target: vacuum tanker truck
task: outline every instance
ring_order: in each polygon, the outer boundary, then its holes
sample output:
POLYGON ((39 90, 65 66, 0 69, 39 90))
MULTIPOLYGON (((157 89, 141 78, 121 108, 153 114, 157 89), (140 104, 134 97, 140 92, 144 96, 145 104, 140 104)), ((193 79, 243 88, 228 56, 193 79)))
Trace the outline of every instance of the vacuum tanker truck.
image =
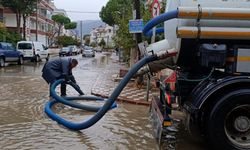
POLYGON ((157 100, 152 100, 151 110, 160 123, 158 130, 161 134, 162 128, 172 125, 170 116, 172 109, 171 102, 177 101, 181 109, 186 115, 186 126, 192 135, 205 137, 206 141, 210 143, 214 148, 222 150, 245 150, 250 149, 250 0, 168 0, 165 13, 149 21, 145 26, 143 31, 144 35, 149 35, 150 30, 159 24, 164 22, 164 29, 165 39, 155 43, 151 43, 147 48, 148 54, 159 55, 165 53, 167 54, 175 52, 177 54, 170 57, 164 57, 160 60, 150 63, 139 71, 147 70, 155 72, 165 68, 171 68, 177 73, 176 82, 176 89, 173 91, 160 83, 157 85, 161 88, 161 97, 157 100), (162 95, 170 94, 167 98, 162 95))

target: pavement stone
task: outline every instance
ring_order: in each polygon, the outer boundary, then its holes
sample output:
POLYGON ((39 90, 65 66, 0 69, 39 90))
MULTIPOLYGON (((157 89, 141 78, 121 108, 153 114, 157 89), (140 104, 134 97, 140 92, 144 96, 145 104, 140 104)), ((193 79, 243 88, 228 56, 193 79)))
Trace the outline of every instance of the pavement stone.
MULTIPOLYGON (((112 63, 111 63, 106 67, 104 72, 96 79, 96 81, 92 87, 91 92, 91 94, 102 97, 107 98, 110 96, 119 83, 114 81, 119 81, 114 78, 115 76, 116 78, 119 73, 120 68, 125 67, 124 64, 123 64, 118 61, 118 57, 114 54, 112 54, 111 57, 112 63)), ((145 86, 139 88, 135 86, 134 80, 131 80, 126 86, 121 93, 117 99, 118 101, 122 102, 126 102, 134 104, 143 105, 150 105, 151 101, 151 97, 154 95, 159 95, 159 91, 156 89, 152 88, 149 92, 149 99, 147 102, 146 97, 146 92, 147 94, 146 87, 143 87, 145 86)))

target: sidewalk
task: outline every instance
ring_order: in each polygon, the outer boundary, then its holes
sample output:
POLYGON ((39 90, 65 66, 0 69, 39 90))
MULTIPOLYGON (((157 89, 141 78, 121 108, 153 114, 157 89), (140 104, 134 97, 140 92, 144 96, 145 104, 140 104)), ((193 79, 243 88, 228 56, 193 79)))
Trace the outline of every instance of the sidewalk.
MULTIPOLYGON (((110 96, 119 83, 114 80, 118 75, 121 68, 125 68, 123 64, 119 63, 118 58, 114 53, 111 56, 111 61, 112 61, 105 69, 105 70, 102 75, 99 76, 96 81, 91 90, 91 94, 102 97, 107 98, 110 96)), ((145 105, 150 105, 152 95, 159 95, 159 91, 157 89, 153 89, 149 91, 149 99, 147 102, 146 97, 146 92, 147 94, 146 87, 144 87, 144 86, 140 88, 136 87, 134 82, 132 81, 131 80, 123 90, 117 100, 121 102, 126 102, 134 104, 145 105)))

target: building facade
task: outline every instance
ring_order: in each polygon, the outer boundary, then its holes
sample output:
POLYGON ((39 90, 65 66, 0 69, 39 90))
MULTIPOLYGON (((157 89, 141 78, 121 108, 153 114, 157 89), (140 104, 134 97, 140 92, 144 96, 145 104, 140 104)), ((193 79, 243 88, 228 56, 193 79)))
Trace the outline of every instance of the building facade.
POLYGON ((104 40, 107 47, 114 47, 115 45, 113 39, 116 34, 116 28, 111 26, 106 25, 104 26, 100 26, 96 28, 93 29, 90 33, 90 43, 92 43, 99 44, 102 40, 102 39, 104 40))
MULTIPOLYGON (((37 41, 41 42, 46 46, 50 45, 51 41, 51 37, 54 31, 55 22, 51 19, 53 12, 55 8, 53 1, 54 0, 41 0, 39 4, 38 3, 38 8, 36 12, 26 19, 26 40, 37 41)), ((10 9, 1 7, 0 10, 0 22, 1 20, 1 14, 2 12, 2 16, 5 27, 11 30, 15 30, 17 27, 16 14, 10 9)), ((21 18, 21 32, 23 32, 23 27, 22 29, 23 21, 21 18)))

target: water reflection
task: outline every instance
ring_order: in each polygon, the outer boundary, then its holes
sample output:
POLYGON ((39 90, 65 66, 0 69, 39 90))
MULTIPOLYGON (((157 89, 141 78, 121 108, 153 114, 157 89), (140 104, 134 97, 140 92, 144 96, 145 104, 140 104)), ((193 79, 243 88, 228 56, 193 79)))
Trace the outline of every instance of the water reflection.
MULTIPOLYGON (((80 132, 73 132, 59 125, 47 117, 43 111, 45 102, 48 100, 48 86, 41 77, 41 70, 45 62, 34 63, 32 62, 27 62, 21 66, 13 65, 1 68, 0 75, 0 106, 0 113, 3 115, 0 115, 0 141, 1 149, 17 149, 21 150, 34 149, 100 149, 108 150, 117 149, 155 149, 155 141, 151 134, 150 124, 147 117, 147 107, 131 106, 125 106, 128 104, 123 104, 117 109, 111 111, 106 115, 95 125, 87 130, 83 130, 80 132)), ((105 70, 105 66, 109 64, 110 62, 107 56, 100 55, 95 58, 85 59, 78 57, 79 65, 73 72, 74 73, 78 83, 85 92, 89 94, 91 90, 91 86, 97 77, 105 70)), ((56 112, 66 118, 78 121, 84 120, 89 114, 83 111, 75 110, 68 107, 57 110, 56 112)), ((75 94, 70 89, 69 88, 69 93, 75 94)))
MULTIPOLYGON (((86 130, 75 132, 67 129, 53 121, 44 114, 44 105, 48 100, 48 85, 41 77, 41 72, 44 62, 34 63, 28 62, 21 66, 10 66, 1 68, 0 75, 0 121, 0 150, 9 150, 54 149, 80 150, 84 149, 121 150, 152 150, 159 149, 155 139, 152 134, 152 127, 149 118, 148 107, 126 104, 119 104, 118 108, 110 111, 98 122, 93 126, 86 130)), ((100 74, 105 71, 105 66, 113 63, 109 56, 101 54, 97 54, 95 58, 83 58, 80 56, 75 56, 79 61, 79 66, 74 69, 73 72, 78 83, 85 93, 90 94, 93 83, 100 74)), ((71 120, 78 121, 82 121, 93 113, 87 113, 81 110, 73 109, 69 107, 61 107, 58 105, 55 110, 59 115, 71 120)), ((183 150, 191 144, 179 142, 178 150, 183 150)), ((76 94, 71 88, 67 91, 72 95, 76 94)))
POLYGON ((31 75, 40 75, 41 73, 42 67, 43 67, 45 62, 25 62, 25 64, 21 65, 14 65, 3 67, 0 69, 1 70, 0 73, 1 77, 3 75, 8 76, 31 75))

